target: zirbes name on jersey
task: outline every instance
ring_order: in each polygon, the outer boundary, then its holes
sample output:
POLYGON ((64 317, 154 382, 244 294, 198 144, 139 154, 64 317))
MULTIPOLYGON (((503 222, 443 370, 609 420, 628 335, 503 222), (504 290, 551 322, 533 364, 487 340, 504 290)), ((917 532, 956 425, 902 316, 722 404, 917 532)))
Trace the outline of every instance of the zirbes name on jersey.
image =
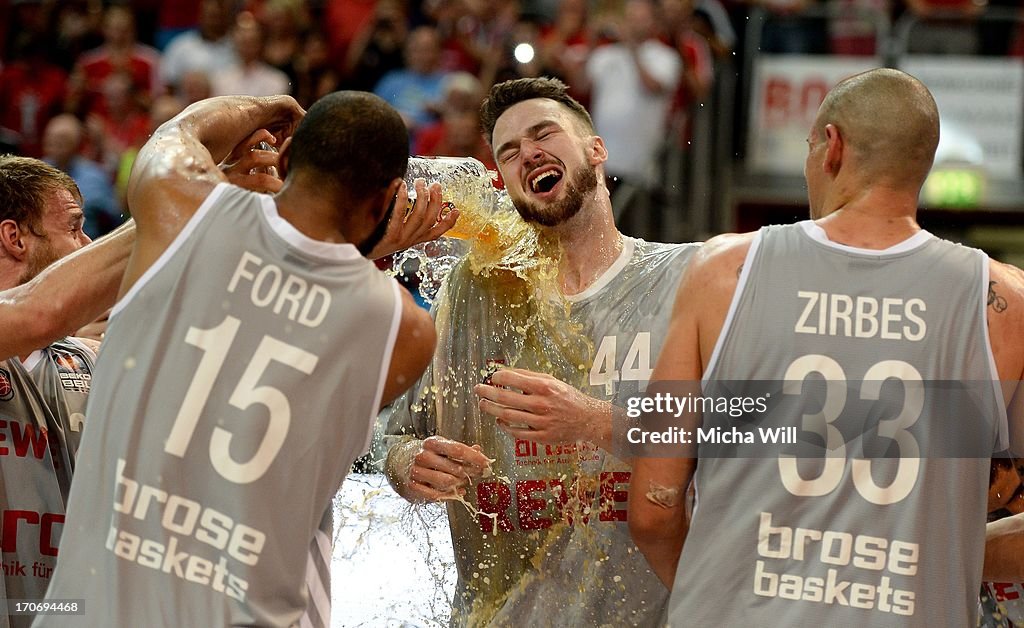
POLYGON ((915 591, 896 588, 904 579, 916 577, 920 553, 919 544, 865 535, 854 535, 847 532, 772 525, 772 513, 761 512, 757 540, 757 554, 766 560, 757 560, 754 570, 753 592, 758 596, 820 603, 872 610, 904 616, 913 616, 915 611, 915 591), (785 573, 789 568, 799 569, 800 575, 785 573))
POLYGON ((228 293, 233 293, 239 288, 248 289, 252 304, 258 308, 269 308, 277 315, 282 315, 292 321, 311 328, 317 328, 325 319, 330 307, 332 298, 330 293, 326 288, 284 271, 276 265, 264 262, 261 258, 245 250, 242 255, 227 287, 228 293))
POLYGON ((124 475, 125 460, 118 459, 114 491, 114 521, 122 520, 122 528, 131 527, 131 518, 139 520, 159 520, 167 536, 167 543, 146 539, 112 524, 107 537, 106 548, 120 558, 188 581, 207 586, 238 601, 244 601, 250 583, 229 570, 229 559, 250 567, 256 566, 267 537, 263 532, 234 520, 227 515, 188 498, 170 493, 134 480, 124 475), (179 551, 179 546, 195 549, 195 541, 221 552, 216 562, 187 551, 179 551))
POLYGON ((810 291, 798 291, 797 296, 803 303, 803 309, 794 327, 794 333, 849 337, 861 339, 878 338, 886 340, 907 340, 915 342, 924 340, 927 330, 926 322, 921 316, 927 309, 925 301, 919 298, 880 298, 810 291))

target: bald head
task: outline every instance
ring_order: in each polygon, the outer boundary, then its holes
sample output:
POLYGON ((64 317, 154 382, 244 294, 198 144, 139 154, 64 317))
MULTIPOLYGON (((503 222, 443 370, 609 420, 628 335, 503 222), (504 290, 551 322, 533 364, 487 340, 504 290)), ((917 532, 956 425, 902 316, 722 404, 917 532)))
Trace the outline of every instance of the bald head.
POLYGON ((45 128, 43 138, 43 150, 46 156, 54 161, 59 168, 65 168, 81 147, 84 132, 82 123, 72 114, 60 114, 52 119, 45 128))
POLYGON ((865 178, 921 185, 931 168, 939 138, 939 115, 934 99, 923 83, 906 73, 891 69, 875 69, 851 77, 841 82, 827 94, 818 112, 814 130, 823 137, 826 125, 832 124, 839 130, 845 146, 857 158, 859 169, 865 178))

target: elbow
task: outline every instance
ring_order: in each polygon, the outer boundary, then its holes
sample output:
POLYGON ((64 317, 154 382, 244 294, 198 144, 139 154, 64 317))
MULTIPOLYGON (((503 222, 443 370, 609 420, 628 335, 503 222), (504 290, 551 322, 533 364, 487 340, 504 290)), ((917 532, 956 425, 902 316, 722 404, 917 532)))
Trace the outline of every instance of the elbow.
POLYGON ((649 548, 655 548, 659 546, 667 539, 675 536, 676 518, 670 510, 652 505, 649 507, 631 508, 629 514, 628 525, 631 536, 638 548, 646 554, 649 548))

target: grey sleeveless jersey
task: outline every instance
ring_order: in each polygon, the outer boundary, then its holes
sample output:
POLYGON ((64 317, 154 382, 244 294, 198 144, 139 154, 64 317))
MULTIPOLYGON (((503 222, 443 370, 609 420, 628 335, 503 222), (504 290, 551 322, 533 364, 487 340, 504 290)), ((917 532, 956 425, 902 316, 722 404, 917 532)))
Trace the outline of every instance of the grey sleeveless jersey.
MULTIPOLYGON (((452 354, 438 355, 420 382, 382 414, 391 443, 413 434, 419 438, 437 434, 467 443, 494 442, 494 450, 484 447, 484 453, 494 459, 494 476, 475 483, 464 498, 483 514, 474 517, 459 503, 449 503, 448 512, 459 578, 455 593, 452 624, 459 626, 655 626, 663 620, 668 593, 629 538, 627 516, 630 466, 588 442, 557 446, 516 439, 496 429, 493 417, 480 414, 471 389, 480 379, 478 368, 465 369, 472 381, 452 382, 446 363, 480 365, 494 359, 508 363, 517 335, 479 327, 480 312, 494 297, 455 268, 439 298, 452 306, 438 323, 439 347, 447 342, 452 354), (446 385, 451 393, 436 404, 420 402, 422 389, 446 385), (491 433, 482 435, 476 425, 491 433)), ((697 245, 650 243, 626 237, 623 254, 590 288, 570 299, 570 318, 594 344, 594 364, 585 364, 584 392, 599 399, 620 403, 644 388, 661 347, 680 278, 697 245)))
POLYGON ((819 226, 809 222, 762 229, 752 244, 724 327, 705 374, 705 390, 721 383, 786 381, 781 397, 804 399, 812 388, 821 396, 803 412, 784 412, 784 419, 808 441, 826 442, 834 458, 797 457, 781 446, 762 457, 700 457, 695 477, 696 503, 669 605, 670 626, 975 626, 983 555, 990 454, 1005 444, 1005 412, 987 334, 986 317, 988 258, 982 253, 921 232, 884 252, 856 249, 832 243, 819 226), (931 383, 975 383, 970 392, 988 415, 949 416, 933 397, 931 383), (836 428, 852 406, 861 426, 872 417, 858 404, 892 402, 878 418, 877 434, 836 428), (959 458, 948 448, 945 457, 927 455, 941 439, 973 435, 985 448, 959 458), (891 457, 858 455, 857 448, 884 437, 891 457))
POLYGON ((85 598, 85 616, 46 617, 39 625, 136 626, 296 625, 309 604, 306 575, 322 518, 353 460, 367 449, 401 316, 399 288, 348 244, 331 244, 307 238, 278 215, 273 199, 221 183, 209 196, 175 241, 114 309, 89 408, 90 428, 85 434, 70 500, 61 559, 48 592, 49 598, 85 598))
POLYGON ((95 358, 91 349, 74 339, 64 339, 30 355, 24 364, 16 358, 0 362, 0 507, 2 511, 0 546, 3 564, 0 626, 29 626, 32 616, 7 615, 9 604, 21 599, 40 599, 44 596, 58 556, 58 548, 65 521, 65 508, 84 418, 95 358))

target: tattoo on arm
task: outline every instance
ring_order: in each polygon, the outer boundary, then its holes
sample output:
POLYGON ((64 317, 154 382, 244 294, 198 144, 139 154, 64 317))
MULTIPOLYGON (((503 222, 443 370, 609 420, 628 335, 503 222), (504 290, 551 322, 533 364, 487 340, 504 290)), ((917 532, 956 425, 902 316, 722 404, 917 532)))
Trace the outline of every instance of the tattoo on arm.
POLYGON ((742 264, 738 267, 737 272, 737 277, 738 279, 741 275, 743 270, 743 266, 742 264))
POLYGON ((987 305, 991 307, 997 313, 1002 313, 1008 308, 1008 304, 1005 298, 998 295, 995 290, 995 285, 998 283, 994 281, 990 281, 989 283, 987 305))

